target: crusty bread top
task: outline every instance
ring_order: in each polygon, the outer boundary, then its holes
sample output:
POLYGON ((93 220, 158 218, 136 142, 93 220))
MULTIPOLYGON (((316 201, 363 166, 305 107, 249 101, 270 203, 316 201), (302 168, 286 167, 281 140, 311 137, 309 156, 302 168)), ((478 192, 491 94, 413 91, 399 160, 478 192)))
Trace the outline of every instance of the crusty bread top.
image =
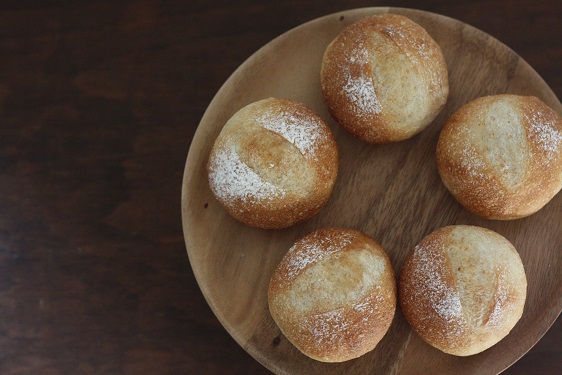
POLYGON ((423 28, 404 16, 387 14, 367 17, 353 24, 342 31, 328 47, 324 55, 321 73, 321 84, 325 101, 331 114, 342 126, 362 140, 372 143, 395 141, 407 138, 420 131, 431 122, 445 103, 448 95, 448 81, 447 68, 440 48, 423 28))
POLYGON ((512 95, 497 95, 482 97, 468 103, 451 116, 443 128, 437 147, 437 159, 439 171, 444 183, 459 202, 469 210, 484 217, 494 219, 512 219, 527 216, 542 208, 562 187, 562 118, 537 98, 512 95))
POLYGON ((219 201, 233 216, 251 225, 267 228, 272 227, 284 227, 309 217, 323 206, 331 193, 337 175, 338 163, 337 146, 329 128, 324 120, 303 104, 286 99, 269 98, 253 103, 239 110, 226 124, 219 135, 213 147, 208 164, 209 182, 211 189, 219 201))
POLYGON ((526 294, 526 278, 522 263, 516 250, 504 237, 490 230, 472 226, 458 225, 438 229, 422 240, 407 258, 401 274, 400 285, 400 303, 406 317, 414 329, 425 341, 447 353, 463 356, 475 354, 490 347, 507 335, 522 315, 526 294))
POLYGON ((377 242, 360 232, 335 228, 319 230, 297 241, 280 263, 271 278, 268 296, 271 314, 285 335, 297 348, 310 357, 321 361, 338 362, 355 358, 373 349, 387 331, 394 315, 396 300, 396 289, 393 270, 387 256, 377 242))

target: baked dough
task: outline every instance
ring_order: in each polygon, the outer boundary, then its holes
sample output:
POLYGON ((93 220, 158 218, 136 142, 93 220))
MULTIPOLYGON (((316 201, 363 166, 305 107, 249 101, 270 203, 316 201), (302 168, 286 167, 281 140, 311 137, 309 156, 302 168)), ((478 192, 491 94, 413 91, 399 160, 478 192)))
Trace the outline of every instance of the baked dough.
POLYGON ((494 345, 508 334, 522 316, 526 295, 527 283, 523 265, 517 252, 510 242, 499 234, 490 230, 473 226, 459 225, 445 227, 435 231, 423 239, 408 256, 401 273, 399 297, 401 307, 411 326, 423 340, 446 353, 463 356, 476 354, 494 345))
POLYGON ((226 124, 217 138, 211 152, 207 167, 210 187, 220 204, 235 218, 249 225, 262 228, 283 228, 312 217, 324 206, 330 196, 336 179, 338 168, 338 153, 336 143, 329 128, 321 117, 301 103, 285 99, 269 98, 247 105, 236 113, 226 124))
POLYGON ((432 122, 445 104, 449 91, 447 67, 440 47, 422 27, 404 16, 386 14, 367 17, 347 27, 328 46, 324 55, 321 71, 321 84, 324 100, 331 114, 340 125, 358 138, 369 143, 383 143, 399 141, 409 138, 422 130, 432 122))
POLYGON ((358 357, 372 350, 387 332, 394 316, 396 304, 396 285, 393 270, 387 255, 379 244, 368 236, 358 231, 335 228, 329 228, 316 231, 297 241, 282 260, 272 275, 269 286, 268 298, 271 315, 287 339, 291 342, 304 354, 314 359, 325 362, 341 362, 358 357))
POLYGON ((466 209, 485 218, 505 220, 521 218, 532 214, 539 210, 553 198, 562 188, 562 118, 553 110, 537 98, 512 95, 497 95, 478 98, 466 104, 453 114, 442 129, 437 148, 437 160, 439 173, 444 184, 451 193, 466 209))

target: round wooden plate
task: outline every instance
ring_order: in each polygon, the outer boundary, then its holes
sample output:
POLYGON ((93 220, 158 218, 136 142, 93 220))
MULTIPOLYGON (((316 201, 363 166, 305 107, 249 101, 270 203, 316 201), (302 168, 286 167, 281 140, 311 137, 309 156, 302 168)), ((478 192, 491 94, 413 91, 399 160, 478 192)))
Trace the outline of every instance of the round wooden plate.
POLYGON ((259 50, 237 69, 218 92, 203 117, 192 142, 185 168, 182 197, 183 228, 190 262, 203 293, 218 319, 241 346, 270 370, 280 374, 371 374, 375 373, 424 374, 498 373, 504 370, 529 350, 549 328, 562 310, 561 246, 562 242, 562 193, 558 195, 539 212, 527 218, 513 221, 490 221, 472 215, 456 202, 442 184, 436 168, 435 151, 440 130, 445 120, 463 104, 479 96, 504 93, 537 96, 561 114, 562 106, 554 94, 536 72, 512 50, 483 32, 451 18, 422 11, 399 8, 366 8, 333 14, 304 24, 282 35, 259 50), (457 357, 445 354, 422 341, 411 329, 399 309, 388 333, 373 351, 355 360, 336 364, 321 363, 303 356, 281 333, 269 314, 266 295, 270 274, 296 239, 318 228, 335 226, 358 229, 377 239, 388 252, 397 276, 408 253, 426 235, 438 228, 451 224, 472 224, 495 230, 511 241, 520 253, 528 279, 528 294, 523 316, 509 336, 490 349, 471 357, 457 357), (310 221, 285 230, 261 230, 247 226, 230 217, 214 198, 208 184, 206 165, 211 147, 224 124, 237 110, 250 103, 267 97, 285 97, 305 103, 328 121, 338 143, 341 164, 333 195, 326 206, 310 221), (368 145, 347 134, 332 120, 322 100, 319 79, 322 56, 327 45, 343 28, 365 16, 381 13, 394 13, 407 16, 424 27, 442 48, 449 68, 450 94, 446 107, 426 130, 409 140, 388 145, 368 145))

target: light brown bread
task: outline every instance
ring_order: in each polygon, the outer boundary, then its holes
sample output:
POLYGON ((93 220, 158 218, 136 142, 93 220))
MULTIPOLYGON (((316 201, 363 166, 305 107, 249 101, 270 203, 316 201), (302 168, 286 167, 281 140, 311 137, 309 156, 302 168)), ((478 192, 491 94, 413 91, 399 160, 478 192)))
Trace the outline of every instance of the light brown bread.
POLYGON ((493 231, 475 226, 458 225, 441 228, 428 235, 416 246, 407 259, 402 270, 400 280, 399 301, 405 316, 417 334, 429 344, 447 353, 462 356, 472 355, 483 351, 496 344, 510 332, 522 315, 526 296, 527 281, 522 263, 516 250, 508 240, 493 231))
POLYGON ((286 99, 269 98, 253 103, 239 110, 226 124, 217 138, 211 152, 207 167, 210 187, 220 204, 235 218, 249 225, 264 228, 284 228, 314 216, 330 197, 337 175, 339 161, 336 143, 330 130, 323 119, 303 104, 286 99))
POLYGON ((422 27, 406 17, 397 15, 386 14, 367 17, 347 27, 328 46, 324 55, 321 71, 321 84, 324 100, 331 114, 340 125, 360 139, 369 143, 383 143, 399 141, 409 138, 422 130, 433 121, 445 104, 449 92, 447 67, 440 47, 422 27))
POLYGON ((437 160, 439 173, 444 184, 455 198, 468 210, 485 218, 505 220, 521 218, 532 214, 539 210, 553 198, 562 188, 562 119, 558 114, 537 98, 512 95, 497 95, 479 98, 466 104, 453 114, 442 129, 437 148, 437 160))
POLYGON ((272 275, 269 286, 268 299, 271 315, 287 339, 291 342, 304 354, 314 359, 325 362, 341 362, 358 357, 374 349, 387 331, 394 316, 396 304, 396 287, 394 273, 388 257, 380 245, 370 237, 358 231, 335 228, 329 228, 316 231, 297 241, 282 260, 272 275))

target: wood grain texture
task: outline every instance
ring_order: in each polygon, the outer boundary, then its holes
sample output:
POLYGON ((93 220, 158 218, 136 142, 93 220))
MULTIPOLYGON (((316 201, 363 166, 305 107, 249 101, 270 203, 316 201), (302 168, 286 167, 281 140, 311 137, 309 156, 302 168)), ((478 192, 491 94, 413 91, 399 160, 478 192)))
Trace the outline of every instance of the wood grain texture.
POLYGON ((550 88, 526 62, 499 41, 476 29, 453 19, 426 12, 396 8, 368 8, 341 12, 307 23, 282 35, 254 54, 234 73, 216 95, 202 119, 191 146, 185 169, 182 207, 187 249, 195 275, 210 306, 230 334, 253 356, 268 368, 279 374, 446 373, 468 374, 501 372, 529 350, 551 325, 562 309, 560 244, 562 240, 562 195, 558 195, 540 212, 523 220, 500 222, 486 220, 470 214, 457 203, 441 183, 436 167, 435 148, 441 127, 445 120, 463 104, 480 96, 504 93, 537 96, 561 114, 562 106, 550 88), (377 239, 388 252, 395 270, 399 271, 408 253, 421 238, 436 229, 451 224, 472 224, 492 229, 509 239, 519 251, 528 276, 528 297, 523 317, 509 336, 488 351, 469 357, 458 357, 447 355, 429 346, 413 333, 402 315, 398 313, 388 333, 375 350, 356 360, 337 364, 320 363, 304 356, 282 336, 267 310, 267 286, 271 273, 287 250, 296 239, 316 229, 331 226, 358 229, 377 239), (241 107, 266 97, 285 97, 302 102, 328 120, 340 148, 341 166, 332 198, 315 218, 287 230, 267 231, 248 227, 231 218, 214 200, 206 179, 205 164, 214 141, 226 121, 241 107), (321 62, 325 48, 343 28, 367 15, 387 12, 405 15, 423 26, 442 48, 449 69, 450 93, 447 105, 431 125, 418 136, 400 143, 374 146, 360 142, 341 129, 330 117, 322 100, 319 78, 321 62))
MULTIPOLYGON (((198 286, 186 254, 181 225, 180 194, 185 159, 196 127, 213 96, 232 72, 256 50, 285 31, 317 17, 346 9, 381 5, 369 0, 330 1, 192 0, 188 1, 29 0, 0 2, 0 252, 0 374, 267 374, 271 373, 245 352, 230 336, 211 311, 198 286)), ((562 53, 562 10, 557 0, 518 2, 507 0, 474 1, 470 0, 398 0, 392 5, 429 10, 459 19, 488 32, 510 46, 537 70, 558 96, 562 98, 562 75, 558 74, 562 53)), ((505 373, 512 374, 558 374, 562 364, 562 323, 560 318, 540 342, 505 373)), ((280 337, 271 343, 285 346, 280 337)))

